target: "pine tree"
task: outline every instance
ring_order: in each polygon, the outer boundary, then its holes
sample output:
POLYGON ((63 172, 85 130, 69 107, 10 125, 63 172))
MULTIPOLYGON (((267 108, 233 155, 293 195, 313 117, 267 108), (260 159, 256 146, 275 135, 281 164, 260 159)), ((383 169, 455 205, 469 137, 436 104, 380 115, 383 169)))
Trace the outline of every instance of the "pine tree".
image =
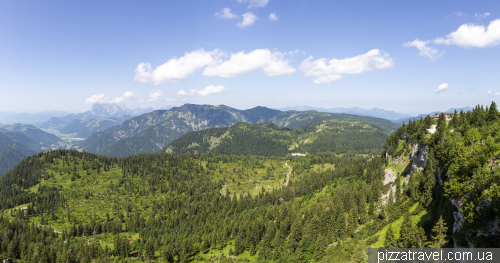
POLYGON ((145 247, 145 257, 148 259, 153 259, 154 257, 154 247, 153 242, 150 237, 146 242, 145 247))
POLYGON ((323 235, 321 233, 318 238, 316 240, 314 256, 313 257, 316 262, 319 262, 324 257, 325 253, 325 247, 326 243, 323 235))
POLYGON ((396 240, 395 235, 392 228, 392 225, 389 225, 388 229, 386 233, 384 244, 384 247, 388 248, 392 248, 397 247, 396 244, 396 240))
POLYGON ((488 110, 487 114, 486 119, 491 122, 497 120, 499 116, 499 113, 497 109, 496 103, 493 100, 488 110))
POLYGON ((414 237, 414 228, 410 213, 406 213, 404 217, 402 225, 400 231, 400 236, 398 240, 398 246, 401 248, 410 248, 412 245, 414 237))
POLYGON ((440 248, 444 246, 448 241, 446 239, 446 235, 447 229, 446 224, 443 219, 441 214, 440 218, 432 230, 433 233, 432 238, 432 243, 429 247, 436 248, 440 248))

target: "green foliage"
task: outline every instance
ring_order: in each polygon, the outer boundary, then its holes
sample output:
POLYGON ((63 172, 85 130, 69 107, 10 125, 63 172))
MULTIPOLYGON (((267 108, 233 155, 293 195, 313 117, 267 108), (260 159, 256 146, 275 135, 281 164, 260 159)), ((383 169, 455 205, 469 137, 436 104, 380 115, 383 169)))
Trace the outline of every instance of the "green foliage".
MULTIPOLYGON (((350 167, 365 167, 374 185, 382 179, 378 171, 383 170, 384 161, 381 157, 369 158, 352 155, 341 156, 327 155, 310 156, 288 160, 269 159, 264 157, 214 154, 197 154, 191 155, 158 153, 120 158, 105 157, 85 152, 56 150, 29 157, 0 178, 0 185, 12 187, 0 187, 0 209, 13 220, 31 221, 39 225, 48 225, 56 228, 62 234, 54 235, 52 244, 58 244, 63 240, 95 246, 96 253, 68 254, 71 259, 77 261, 108 257, 120 261, 134 254, 143 260, 154 259, 187 261, 208 249, 224 249, 229 242, 234 242, 233 253, 239 257, 245 255, 273 260, 290 260, 289 251, 295 251, 294 257, 319 261, 326 256, 327 245, 355 234, 358 224, 364 225, 367 221, 357 212, 363 213, 362 204, 366 209, 369 192, 372 187, 365 182, 366 176, 350 167), (275 169, 287 169, 283 162, 294 168, 289 185, 258 191, 252 195, 247 192, 233 192, 235 188, 227 187, 231 173, 245 173, 246 168, 267 171, 275 169), (324 189, 329 193, 319 198, 311 198, 324 189), (23 206, 28 207, 24 212, 19 209, 23 206), (326 170, 322 167, 336 167, 326 170), (85 237, 95 235, 96 239, 85 237)), ((50 255, 49 261, 61 260, 62 255, 50 255)), ((57 249, 56 245, 47 245, 46 251, 57 249)), ((20 245, 13 244, 11 250, 16 252, 20 245)))
POLYGON ((439 220, 436 224, 432 230, 433 234, 432 239, 432 243, 429 247, 436 248, 440 248, 444 246, 448 241, 446 239, 446 235, 447 229, 446 224, 441 216, 439 220))
MULTIPOLYGON (((314 127, 322 125, 325 121, 336 127, 340 134, 335 135, 344 140, 349 136, 339 132, 344 128, 344 133, 355 131, 356 135, 349 138, 354 139, 359 139, 363 142, 350 142, 347 148, 339 144, 334 145, 336 141, 330 141, 319 132, 318 137, 342 150, 338 151, 344 153, 346 149, 355 148, 359 150, 365 145, 373 146, 381 140, 390 130, 400 126, 386 120, 368 117, 343 114, 322 113, 314 111, 306 111, 302 112, 292 111, 284 112, 261 107, 241 111, 222 105, 216 106, 186 104, 180 107, 176 107, 166 111, 160 110, 138 116, 124 122, 105 131, 95 133, 80 144, 80 148, 93 152, 110 156, 127 156, 135 154, 155 152, 160 150, 176 139, 187 132, 198 131, 214 127, 229 127, 240 122, 256 123, 271 122, 281 127, 292 128, 309 128, 308 132, 312 131, 314 127), (371 142, 369 138, 374 135, 378 136, 376 142, 371 142), (359 136, 359 132, 363 132, 363 136, 359 136)), ((281 141, 275 141, 277 147, 281 145, 281 141)), ((282 154, 281 148, 277 153, 273 152, 271 154, 282 154)), ((267 138, 259 138, 258 136, 253 138, 262 140, 267 138)), ((320 144, 312 147, 319 148, 320 144)), ((259 151, 255 147, 252 151, 259 151)), ((262 154, 269 150, 262 150, 262 154)), ((245 137, 238 140, 245 140, 245 137)))

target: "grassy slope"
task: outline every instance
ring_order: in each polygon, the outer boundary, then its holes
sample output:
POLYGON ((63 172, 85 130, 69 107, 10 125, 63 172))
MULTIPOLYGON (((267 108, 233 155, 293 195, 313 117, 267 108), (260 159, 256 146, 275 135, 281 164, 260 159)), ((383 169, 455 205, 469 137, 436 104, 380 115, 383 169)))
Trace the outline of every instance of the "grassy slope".
MULTIPOLYGON (((38 184, 27 190, 36 192, 40 185, 61 188, 67 200, 67 209, 59 207, 56 214, 57 219, 47 218, 48 224, 60 231, 73 225, 67 221, 67 211, 84 222, 89 222, 89 215, 95 214, 103 219, 108 211, 112 218, 124 209, 128 203, 133 203, 135 208, 140 211, 145 211, 146 219, 150 214, 152 209, 150 205, 152 200, 165 198, 168 193, 145 197, 138 194, 124 195, 112 190, 112 185, 117 185, 123 173, 122 169, 115 165, 106 171, 101 170, 99 175, 96 170, 89 169, 90 173, 88 176, 82 169, 82 163, 75 165, 81 178, 76 178, 73 182, 70 175, 68 165, 63 166, 63 161, 59 160, 56 164, 45 164, 47 174, 54 176, 48 179, 44 179, 38 184), (86 192, 92 194, 89 198, 85 199, 86 192)), ((243 172, 243 176, 237 176, 238 172, 232 172, 245 170, 245 166, 242 162, 228 163, 219 163, 220 169, 211 170, 209 175, 214 181, 225 178, 227 182, 223 192, 224 194, 227 187, 231 194, 250 193, 255 196, 264 188, 268 189, 281 186, 284 182, 286 173, 290 171, 285 165, 285 161, 277 159, 263 159, 256 167, 247 172, 243 172)), ((141 179, 135 177, 135 184, 144 185, 141 179)), ((41 217, 33 217, 33 221, 39 225, 41 217)), ((14 209, 28 205, 24 204, 18 206, 14 209)), ((318 171, 325 168, 317 166, 318 171)), ((73 166, 75 162, 71 162, 69 167, 73 166)), ((200 164, 205 165, 205 161, 200 164)))

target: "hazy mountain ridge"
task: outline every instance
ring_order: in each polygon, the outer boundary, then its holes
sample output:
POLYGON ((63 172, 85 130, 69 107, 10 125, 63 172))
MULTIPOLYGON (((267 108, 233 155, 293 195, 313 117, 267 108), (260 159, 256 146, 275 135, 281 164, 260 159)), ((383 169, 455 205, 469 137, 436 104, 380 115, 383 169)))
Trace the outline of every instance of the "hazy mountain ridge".
POLYGON ((314 110, 319 112, 338 113, 366 116, 386 119, 391 120, 396 120, 408 117, 411 115, 406 114, 398 113, 394 111, 389 111, 382 109, 377 108, 369 109, 365 109, 357 107, 347 108, 342 107, 338 108, 330 108, 326 109, 326 108, 313 107, 300 105, 301 106, 294 106, 290 107, 278 108, 278 110, 289 111, 287 110, 304 111, 314 110))
POLYGON ((53 117, 62 117, 68 115, 69 113, 65 111, 45 111, 47 112, 35 113, 24 113, 4 112, 0 112, 0 123, 8 124, 19 123, 37 125, 39 125, 49 120, 53 117))
POLYGON ((0 124, 0 132, 1 132, 7 135, 12 134, 17 136, 19 139, 21 134, 30 140, 39 143, 40 150, 43 150, 43 148, 49 148, 53 145, 62 142, 60 138, 52 134, 43 131, 32 125, 20 124, 0 124))
POLYGON ((139 108, 132 110, 128 109, 126 105, 122 104, 108 103, 96 103, 92 105, 91 110, 81 113, 71 114, 61 117, 54 117, 39 126, 44 129, 56 130, 65 134, 76 133, 78 137, 86 138, 95 132, 105 130, 113 126, 121 124, 125 120, 132 118, 134 116, 140 115, 149 112, 154 111, 154 109, 150 107, 145 109, 139 108))
MULTIPOLYGON (((426 114, 421 114, 417 116, 408 118, 404 118, 394 121, 395 122, 401 124, 404 122, 407 123, 410 119, 413 120, 417 120, 421 118, 425 118, 428 115, 432 116, 438 113, 441 113, 441 111, 436 111, 426 114)), ((458 113, 460 113, 460 111, 467 112, 472 110, 472 108, 467 106, 466 107, 458 108, 451 108, 446 111, 443 112, 448 113, 454 113, 455 109, 457 112, 458 113)))
POLYGON ((0 175, 7 171, 26 157, 39 152, 50 149, 54 146, 57 146, 61 141, 57 136, 42 131, 32 125, 16 124, 11 125, 3 124, 0 127, 0 175))

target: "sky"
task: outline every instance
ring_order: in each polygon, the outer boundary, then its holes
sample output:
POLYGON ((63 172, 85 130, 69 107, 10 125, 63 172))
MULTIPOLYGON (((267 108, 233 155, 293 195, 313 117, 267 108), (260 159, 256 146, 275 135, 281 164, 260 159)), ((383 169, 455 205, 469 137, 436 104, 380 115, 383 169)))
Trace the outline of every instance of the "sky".
POLYGON ((58 110, 81 112, 88 110, 96 102, 123 102, 128 108, 176 106, 186 103, 218 105, 222 104, 241 109, 263 106, 277 108, 299 105, 327 108, 348 107, 377 108, 410 114, 419 114, 481 104, 487 105, 500 99, 500 1, 346 1, 290 0, 78 1, 57 1, 1 0, 0 5, 0 111, 24 112, 58 110))

